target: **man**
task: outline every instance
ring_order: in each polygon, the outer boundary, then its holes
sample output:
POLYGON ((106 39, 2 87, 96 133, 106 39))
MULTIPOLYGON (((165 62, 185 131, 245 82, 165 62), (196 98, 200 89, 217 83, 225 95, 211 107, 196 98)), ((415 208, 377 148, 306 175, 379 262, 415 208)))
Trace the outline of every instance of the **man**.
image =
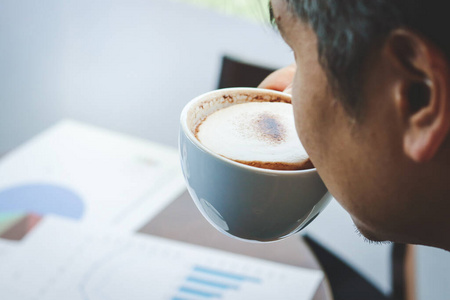
POLYGON ((296 65, 277 71, 261 83, 260 87, 284 90, 292 83, 293 104, 298 134, 318 172, 332 194, 350 214, 356 226, 364 236, 373 241, 389 241, 427 245, 450 250, 450 74, 449 69, 450 41, 444 29, 449 21, 440 2, 419 0, 271 0, 273 18, 283 38, 294 52, 296 65))

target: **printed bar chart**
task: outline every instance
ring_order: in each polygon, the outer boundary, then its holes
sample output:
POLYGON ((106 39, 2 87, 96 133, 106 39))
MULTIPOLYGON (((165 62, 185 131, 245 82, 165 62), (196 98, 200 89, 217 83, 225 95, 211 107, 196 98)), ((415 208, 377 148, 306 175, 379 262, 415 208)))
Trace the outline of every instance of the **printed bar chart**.
POLYGON ((0 290, 0 299, 61 300, 112 300, 135 299, 186 300, 217 299, 225 300, 274 299, 294 300, 311 299, 323 276, 320 271, 304 269, 169 240, 150 236, 136 235, 122 235, 110 230, 94 230, 89 227, 82 230, 74 223, 61 218, 45 218, 27 237, 21 248, 14 252, 14 256, 4 262, 0 271, 0 281, 23 298, 18 298, 9 292, 0 290), (22 289, 25 284, 27 289, 22 289), (14 277, 9 276, 14 273, 14 277))
POLYGON ((221 270, 198 265, 197 265, 192 268, 191 273, 186 279, 183 285, 178 290, 179 295, 171 299, 173 300, 180 299, 188 299, 183 296, 198 297, 198 299, 215 298, 225 298, 227 295, 227 291, 237 291, 241 289, 243 285, 247 283, 256 284, 260 284, 262 283, 261 279, 255 277, 251 277, 221 270))

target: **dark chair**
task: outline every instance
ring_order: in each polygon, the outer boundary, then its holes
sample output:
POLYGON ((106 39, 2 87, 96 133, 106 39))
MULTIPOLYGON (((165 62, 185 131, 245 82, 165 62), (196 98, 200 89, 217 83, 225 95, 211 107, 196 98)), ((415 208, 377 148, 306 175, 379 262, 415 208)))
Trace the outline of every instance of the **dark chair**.
POLYGON ((222 57, 222 65, 219 78, 218 88, 237 87, 257 87, 262 80, 275 70, 265 67, 259 66, 241 61, 241 60, 227 56, 222 57))
POLYGON ((386 296, 373 285, 352 268, 324 247, 311 236, 305 235, 303 238, 315 255, 325 272, 331 287, 334 299, 335 300, 404 300, 405 294, 404 264, 405 254, 405 245, 401 244, 394 244, 392 253, 393 289, 392 295, 386 296))

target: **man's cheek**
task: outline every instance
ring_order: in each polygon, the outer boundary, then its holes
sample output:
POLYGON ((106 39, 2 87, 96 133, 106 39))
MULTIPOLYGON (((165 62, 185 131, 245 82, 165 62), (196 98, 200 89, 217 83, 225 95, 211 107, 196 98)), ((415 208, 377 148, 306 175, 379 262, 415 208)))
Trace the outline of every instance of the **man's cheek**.
POLYGON ((297 132, 301 142, 304 147, 306 151, 309 155, 313 163, 319 162, 322 151, 320 150, 322 146, 320 145, 323 138, 323 133, 321 133, 319 121, 316 117, 317 110, 311 104, 307 99, 303 99, 297 102, 295 106, 295 119, 297 132))
POLYGON ((305 88, 305 84, 303 76, 297 72, 294 79, 294 83, 292 93, 292 102, 294 110, 294 115, 297 133, 306 151, 309 153, 309 149, 311 148, 311 135, 314 131, 314 121, 311 114, 314 113, 313 107, 311 107, 311 103, 309 99, 309 91, 305 88))
POLYGON ((310 147, 311 136, 310 135, 312 131, 312 126, 311 122, 307 113, 305 113, 307 109, 302 101, 296 101, 294 107, 295 117, 295 121, 297 133, 306 151, 308 152, 308 148, 310 147))

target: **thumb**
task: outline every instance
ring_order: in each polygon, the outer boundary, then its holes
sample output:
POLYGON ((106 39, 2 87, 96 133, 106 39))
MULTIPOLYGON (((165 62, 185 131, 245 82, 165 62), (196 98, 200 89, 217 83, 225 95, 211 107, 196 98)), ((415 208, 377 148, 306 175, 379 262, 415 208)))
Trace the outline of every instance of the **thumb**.
POLYGON ((292 95, 292 82, 282 91, 285 93, 292 95))

